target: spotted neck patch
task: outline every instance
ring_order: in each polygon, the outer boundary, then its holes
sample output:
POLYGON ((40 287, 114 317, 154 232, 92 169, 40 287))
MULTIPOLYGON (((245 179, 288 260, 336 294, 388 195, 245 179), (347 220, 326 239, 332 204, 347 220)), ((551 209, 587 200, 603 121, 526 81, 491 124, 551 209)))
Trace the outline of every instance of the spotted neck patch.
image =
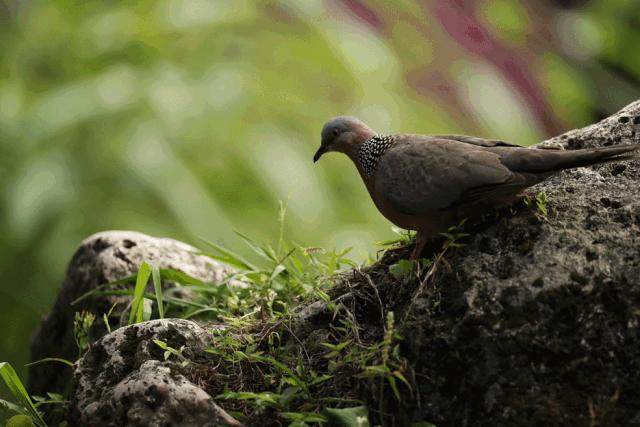
POLYGON ((366 178, 370 177, 375 171, 380 158, 387 148, 389 148, 394 142, 394 137, 387 135, 375 135, 361 144, 358 155, 358 160, 366 178))

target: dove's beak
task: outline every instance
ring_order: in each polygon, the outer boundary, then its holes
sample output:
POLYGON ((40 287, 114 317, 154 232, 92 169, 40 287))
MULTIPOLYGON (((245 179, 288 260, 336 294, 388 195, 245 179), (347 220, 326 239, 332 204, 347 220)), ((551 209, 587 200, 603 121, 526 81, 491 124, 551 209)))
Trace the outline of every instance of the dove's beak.
POLYGON ((318 161, 323 154, 327 151, 327 147, 325 146, 320 146, 320 147, 315 154, 313 158, 314 163, 318 161))

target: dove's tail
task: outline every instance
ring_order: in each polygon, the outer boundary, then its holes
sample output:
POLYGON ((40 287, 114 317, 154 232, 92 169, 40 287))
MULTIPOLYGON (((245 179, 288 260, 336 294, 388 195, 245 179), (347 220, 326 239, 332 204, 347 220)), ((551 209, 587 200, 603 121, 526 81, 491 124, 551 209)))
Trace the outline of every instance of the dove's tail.
POLYGON ((604 163, 635 159, 640 159, 640 145, 628 145, 622 145, 602 147, 586 149, 559 151, 564 154, 559 160, 555 170, 560 170, 587 166, 604 163))
POLYGON ((518 153, 513 152, 506 148, 502 151, 504 154, 502 161, 513 171, 534 173, 552 174, 561 170, 587 166, 604 163, 635 159, 640 159, 640 145, 630 144, 620 145, 594 148, 571 150, 537 149, 533 149, 517 150, 518 153))

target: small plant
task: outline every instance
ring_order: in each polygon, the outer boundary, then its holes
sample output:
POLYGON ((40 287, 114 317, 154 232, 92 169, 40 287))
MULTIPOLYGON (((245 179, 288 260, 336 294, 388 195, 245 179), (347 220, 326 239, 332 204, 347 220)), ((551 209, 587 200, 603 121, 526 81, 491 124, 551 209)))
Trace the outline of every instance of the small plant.
POLYGON ((93 313, 83 311, 81 312, 76 312, 74 316, 74 338, 80 354, 84 353, 88 350, 90 346, 89 333, 91 327, 95 321, 96 317, 93 313))
POLYGON ((445 242, 443 246, 443 250, 445 251, 450 248, 459 248, 465 246, 464 244, 459 242, 462 239, 469 236, 469 234, 463 231, 467 220, 468 219, 464 218, 456 225, 449 227, 446 232, 440 233, 441 235, 445 237, 445 242))
POLYGON ((412 260, 401 259, 395 264, 389 266, 389 272, 393 277, 397 279, 401 279, 409 276, 414 269, 416 262, 412 260))
POLYGON ((335 425, 342 427, 369 427, 370 425, 368 417, 368 409, 364 406, 356 406, 358 407, 353 407, 337 409, 329 408, 325 410, 325 412, 329 420, 335 425))
POLYGON ((0 399, 0 406, 17 413, 21 415, 29 416, 32 422, 39 427, 46 427, 47 425, 38 411, 36 405, 28 394, 24 386, 11 365, 6 362, 0 362, 0 376, 11 393, 19 403, 16 404, 0 399))
POLYGON ((410 245, 415 238, 416 232, 411 230, 407 230, 394 226, 391 227, 392 232, 398 236, 397 238, 391 239, 384 241, 376 242, 376 246, 381 246, 387 248, 397 247, 401 247, 410 245))
MULTIPOLYGON (((208 283, 177 270, 156 267, 142 262, 137 274, 101 285, 79 298, 75 303, 91 295, 132 296, 131 308, 123 313, 120 324, 135 323, 150 318, 152 312, 144 307, 155 299, 158 317, 185 318, 223 323, 224 327, 211 329, 211 342, 204 352, 187 353, 185 347, 175 348, 165 341, 155 340, 155 344, 162 350, 164 359, 177 362, 181 373, 195 382, 206 384, 207 393, 227 401, 225 406, 234 417, 245 418, 248 424, 260 418, 265 411, 275 415, 282 425, 302 426, 330 422, 339 425, 369 425, 368 412, 362 401, 343 395, 345 388, 361 383, 368 391, 367 399, 383 407, 399 404, 404 392, 411 393, 412 388, 407 378, 408 367, 400 353, 399 342, 400 338, 395 329, 393 313, 386 313, 376 287, 369 277, 367 289, 372 289, 380 307, 380 334, 361 338, 362 329, 355 316, 344 303, 333 301, 329 293, 336 279, 345 280, 339 273, 347 267, 357 267, 347 256, 349 249, 329 251, 317 248, 309 248, 283 239, 283 222, 287 205, 281 204, 280 235, 276 247, 259 243, 242 234, 237 234, 251 250, 253 258, 244 258, 215 243, 205 242, 206 248, 201 254, 234 267, 234 271, 217 282, 208 283), (329 338, 317 346, 324 349, 312 355, 301 342, 292 352, 291 339, 296 340, 295 332, 290 329, 292 318, 298 315, 297 309, 304 301, 315 301, 325 304, 327 310, 333 313, 329 338), (350 424, 340 423, 338 413, 352 418, 350 424), (153 279, 153 292, 147 291, 148 280, 153 279)), ((416 263, 407 261, 398 263, 394 270, 400 277, 410 271, 416 263)), ((397 242, 409 243, 412 234, 397 230, 401 238, 397 242)), ((107 323, 113 308, 102 319, 107 323)))
POLYGON ((548 214, 546 193, 542 192, 538 192, 535 199, 538 212, 540 213, 546 218, 548 214))
POLYGON ((109 319, 115 307, 116 307, 117 303, 114 303, 110 308, 107 313, 103 313, 103 322, 107 331, 107 333, 111 333, 112 332, 110 324, 109 319))
POLYGON ((173 356, 180 360, 183 367, 185 367, 191 362, 182 354, 186 346, 182 346, 178 349, 171 347, 165 342, 161 340, 154 340, 152 341, 165 352, 163 356, 165 361, 173 356))
POLYGON ((150 276, 152 268, 150 264, 142 262, 139 268, 133 293, 133 299, 131 302, 131 306, 128 323, 130 325, 134 323, 138 323, 150 319, 151 315, 150 308, 150 302, 145 304, 144 292, 150 276))
POLYGON ((526 207, 530 207, 534 201, 537 210, 542 216, 546 218, 548 214, 547 201, 546 193, 542 192, 538 192, 533 200, 532 200, 531 196, 527 195, 523 196, 523 202, 526 207))
MULTIPOLYGON (((380 358, 379 363, 372 365, 365 366, 361 375, 370 378, 379 378, 382 383, 388 383, 395 397, 398 401, 402 400, 398 385, 398 381, 405 384, 411 392, 412 387, 402 372, 406 370, 405 361, 400 355, 399 348, 397 342, 401 337, 395 332, 395 322, 393 312, 388 312, 387 315, 385 331, 383 341, 374 349, 379 352, 380 358)), ((379 385, 380 394, 379 401, 381 414, 383 412, 382 407, 384 400, 384 384, 379 385)))

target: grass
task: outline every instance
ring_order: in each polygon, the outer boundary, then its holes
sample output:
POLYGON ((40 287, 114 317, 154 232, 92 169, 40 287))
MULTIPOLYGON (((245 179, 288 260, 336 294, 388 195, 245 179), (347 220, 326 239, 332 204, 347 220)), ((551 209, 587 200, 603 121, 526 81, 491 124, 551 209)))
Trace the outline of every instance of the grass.
POLYGON ((548 216, 547 198, 546 193, 542 192, 538 192, 533 199, 528 195, 523 196, 523 202, 525 206, 529 207, 535 204, 537 212, 545 218, 548 216))
POLYGON ((0 400, 0 405, 11 411, 15 412, 21 415, 29 416, 33 423, 39 427, 44 427, 47 425, 35 405, 12 366, 8 363, 4 362, 0 362, 0 376, 9 390, 16 400, 18 404, 0 400))
MULTIPOLYGON (((410 307, 400 316, 396 316, 386 303, 371 275, 378 271, 391 281, 413 281, 417 286, 407 288, 405 300, 414 299, 422 292, 438 266, 444 265, 444 254, 461 246, 459 240, 467 235, 454 226, 447 234, 444 247, 434 258, 416 263, 399 260, 369 267, 357 265, 347 258, 349 250, 335 251, 304 247, 280 238, 275 247, 261 244, 242 234, 237 234, 255 254, 250 261, 212 242, 204 242, 205 248, 200 254, 234 267, 235 271, 216 283, 208 283, 177 270, 158 267, 146 262, 141 263, 137 274, 99 286, 76 300, 75 304, 90 296, 111 295, 132 297, 127 310, 114 320, 114 305, 100 317, 109 330, 154 318, 180 318, 214 323, 225 327, 211 329, 211 341, 204 351, 172 347, 168 342, 154 341, 164 352, 164 360, 193 382, 199 384, 234 416, 251 426, 267 418, 292 427, 325 424, 369 426, 370 421, 385 425, 390 415, 414 401, 416 387, 413 371, 402 350, 404 324, 411 311, 410 307), (297 336, 296 329, 302 322, 299 310, 315 300, 323 303, 331 318, 327 323, 313 325, 322 335, 312 340, 297 336)), ((96 320, 96 314, 76 313, 74 333, 81 355, 89 349, 88 332, 96 320)), ((30 416, 38 426, 41 418, 25 391, 14 387, 21 414, 30 416)), ((384 244, 388 247, 409 244, 412 235, 399 231, 399 239, 384 244)), ((401 289, 396 282, 386 290, 401 289)))

